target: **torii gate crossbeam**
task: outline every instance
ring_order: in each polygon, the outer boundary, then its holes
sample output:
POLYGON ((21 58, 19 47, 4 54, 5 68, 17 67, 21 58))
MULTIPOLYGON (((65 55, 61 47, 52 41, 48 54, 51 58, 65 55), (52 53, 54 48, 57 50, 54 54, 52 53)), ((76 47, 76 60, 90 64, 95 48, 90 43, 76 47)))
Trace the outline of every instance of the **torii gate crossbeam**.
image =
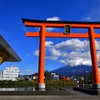
POLYGON ((22 20, 25 25, 25 26, 30 27, 40 27, 40 31, 38 32, 26 32, 26 36, 31 37, 40 37, 40 43, 39 62, 38 79, 38 87, 36 88, 40 89, 45 88, 44 79, 44 70, 45 54, 45 40, 46 36, 48 38, 52 38, 50 37, 55 38, 89 38, 90 44, 91 59, 92 61, 92 68, 93 72, 94 80, 93 88, 100 88, 99 76, 98 67, 98 63, 97 59, 96 50, 95 38, 100 38, 100 34, 96 34, 94 31, 94 29, 96 29, 100 28, 100 22, 86 22, 64 21, 51 21, 35 20, 22 18, 22 20), (71 28, 84 28, 88 29, 88 32, 86 33, 71 33, 68 35, 63 34, 65 33, 55 32, 48 32, 47 33, 46 28, 49 27, 64 28, 65 26, 66 25, 70 25, 71 28))

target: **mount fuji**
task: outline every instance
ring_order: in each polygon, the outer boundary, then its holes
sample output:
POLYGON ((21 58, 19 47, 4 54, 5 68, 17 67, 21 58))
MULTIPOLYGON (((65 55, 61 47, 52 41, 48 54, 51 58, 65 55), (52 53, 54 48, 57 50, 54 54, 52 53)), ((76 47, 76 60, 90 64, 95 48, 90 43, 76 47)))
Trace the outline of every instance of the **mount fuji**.
POLYGON ((66 65, 68 66, 64 66, 54 70, 50 71, 52 73, 56 73, 61 76, 81 76, 87 73, 92 72, 92 66, 86 65, 82 65, 72 66, 68 65, 70 66, 66 65))

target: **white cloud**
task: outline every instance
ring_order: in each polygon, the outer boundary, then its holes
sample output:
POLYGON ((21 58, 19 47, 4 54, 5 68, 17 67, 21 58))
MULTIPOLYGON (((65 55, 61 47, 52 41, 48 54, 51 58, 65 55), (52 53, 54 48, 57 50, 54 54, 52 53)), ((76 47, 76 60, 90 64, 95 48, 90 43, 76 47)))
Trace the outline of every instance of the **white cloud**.
POLYGON ((53 60, 57 60, 61 55, 60 51, 55 49, 54 47, 48 49, 50 52, 49 56, 47 53, 46 56, 45 58, 53 60))
POLYGON ((84 18, 87 20, 91 20, 91 18, 89 17, 84 18))
POLYGON ((37 56, 39 56, 39 49, 35 51, 34 50, 34 55, 37 56))
POLYGON ((46 41, 45 44, 46 47, 52 47, 50 46, 54 44, 53 43, 52 41, 46 41))
POLYGON ((81 52, 75 51, 77 52, 73 51, 70 53, 69 54, 67 58, 66 56, 66 63, 64 64, 71 65, 73 66, 74 65, 82 65, 80 64, 85 65, 91 65, 90 52, 81 52))
POLYGON ((50 21, 59 21, 61 19, 59 17, 55 16, 53 17, 48 18, 45 20, 50 21))
POLYGON ((62 63, 66 64, 65 60, 59 60, 60 63, 62 63))
POLYGON ((55 45, 55 48, 59 50, 59 49, 62 50, 69 50, 80 51, 89 50, 89 44, 88 46, 89 42, 87 40, 81 41, 78 39, 69 39, 71 40, 64 41, 55 45))
MULTIPOLYGON (((55 44, 51 41, 46 41, 46 53, 45 58, 48 59, 53 60, 57 60, 57 61, 66 65, 73 65, 71 66, 76 65, 81 65, 79 64, 86 65, 91 65, 91 58, 89 46, 89 41, 87 40, 71 39, 70 40, 64 41, 60 43, 56 44, 55 44)), ((99 52, 100 48, 100 41, 96 41, 97 51, 98 49, 97 53, 98 61, 100 61, 100 50, 99 52)), ((39 50, 37 50, 34 52, 35 53, 33 54, 38 56, 39 54, 39 50)))
MULTIPOLYGON (((56 16, 48 18, 45 20, 50 21, 60 21, 60 18, 56 16)), ((55 29, 56 28, 46 28, 47 31, 51 31, 55 29)))
POLYGON ((97 50, 100 50, 100 41, 96 41, 96 46, 97 50))
POLYGON ((90 17, 84 17, 86 18, 82 18, 81 21, 92 21, 92 18, 90 17))
POLYGON ((51 60, 57 60, 58 58, 58 56, 52 55, 46 55, 46 57, 44 58, 51 60))
POLYGON ((26 56, 30 56, 33 55, 33 52, 29 53, 27 53, 26 56))
POLYGON ((97 51, 97 56, 99 62, 100 60, 100 51, 97 51))

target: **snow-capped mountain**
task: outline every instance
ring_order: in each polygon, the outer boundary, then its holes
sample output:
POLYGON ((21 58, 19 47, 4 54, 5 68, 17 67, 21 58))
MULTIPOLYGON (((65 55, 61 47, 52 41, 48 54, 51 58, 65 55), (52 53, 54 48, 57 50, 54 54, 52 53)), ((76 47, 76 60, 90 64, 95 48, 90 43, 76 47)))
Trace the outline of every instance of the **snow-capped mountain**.
POLYGON ((52 71, 50 72, 55 73, 56 73, 63 76, 81 76, 85 74, 86 73, 88 73, 92 71, 92 66, 84 65, 72 66, 68 65, 70 66, 64 66, 59 68, 52 71))

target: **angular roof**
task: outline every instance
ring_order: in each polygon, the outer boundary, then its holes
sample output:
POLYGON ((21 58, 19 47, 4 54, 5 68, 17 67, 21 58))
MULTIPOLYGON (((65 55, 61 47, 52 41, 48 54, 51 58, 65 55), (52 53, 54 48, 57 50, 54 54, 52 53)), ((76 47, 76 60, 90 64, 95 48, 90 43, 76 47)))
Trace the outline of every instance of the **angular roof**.
POLYGON ((21 59, 11 47, 7 42, 2 36, 1 34, 0 37, 0 49, 4 50, 5 51, 9 54, 9 58, 5 61, 3 62, 17 62, 21 61, 21 59))

